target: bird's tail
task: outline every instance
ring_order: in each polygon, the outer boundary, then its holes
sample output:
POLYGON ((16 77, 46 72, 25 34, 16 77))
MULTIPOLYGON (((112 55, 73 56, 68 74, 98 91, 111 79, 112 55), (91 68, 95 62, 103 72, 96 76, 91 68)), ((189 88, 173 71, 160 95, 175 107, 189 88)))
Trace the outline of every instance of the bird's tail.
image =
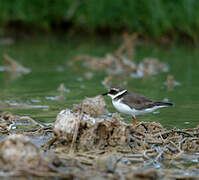
POLYGON ((155 104, 157 106, 174 106, 174 104, 169 102, 162 102, 156 101, 155 104))

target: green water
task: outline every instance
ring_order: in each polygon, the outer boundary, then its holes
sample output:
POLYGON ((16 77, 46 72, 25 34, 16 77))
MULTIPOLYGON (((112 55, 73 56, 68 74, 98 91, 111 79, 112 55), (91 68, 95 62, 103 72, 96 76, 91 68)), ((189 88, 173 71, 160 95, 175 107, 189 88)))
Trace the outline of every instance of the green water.
MULTIPOLYGON (((57 114, 61 110, 65 108, 71 108, 73 103, 79 103, 86 97, 92 97, 105 92, 105 89, 100 82, 106 77, 106 73, 102 71, 94 72, 94 77, 90 80, 86 80, 83 75, 89 70, 81 67, 81 71, 76 71, 69 65, 71 60, 75 55, 86 54, 101 56, 108 52, 113 52, 117 47, 119 41, 114 39, 108 40, 96 38, 84 38, 42 37, 23 40, 18 40, 15 44, 7 46, 5 45, 0 45, 0 60, 2 61, 3 54, 7 54, 17 60, 25 66, 31 69, 31 73, 22 76, 13 80, 9 79, 10 75, 6 72, 0 72, 0 101, 3 102, 7 101, 25 104, 48 106, 48 108, 34 108, 30 109, 6 108, 0 109, 2 111, 9 111, 15 114, 22 115, 27 115, 40 122, 54 122, 57 114), (65 93, 65 100, 60 101, 54 100, 50 100, 49 97, 54 97, 59 95, 57 89, 61 83, 64 83, 66 88, 70 89, 70 93, 65 93)), ((199 98, 198 94, 199 90, 199 59, 199 48, 184 47, 161 47, 157 45, 137 45, 135 59, 138 62, 145 57, 156 57, 160 60, 168 63, 170 67, 169 73, 162 73, 146 79, 126 79, 128 82, 127 88, 131 90, 144 95, 153 99, 160 100, 167 98, 177 106, 163 109, 157 114, 149 114, 137 117, 138 121, 154 121, 159 122, 168 128, 175 127, 194 127, 198 124, 199 108, 199 98), (163 84, 168 74, 172 74, 178 82, 182 85, 175 87, 173 91, 168 91, 163 84)), ((104 98, 108 104, 108 109, 112 112, 116 112, 113 107, 109 98, 104 98)), ((130 122, 129 118, 124 116, 126 120, 130 122)))

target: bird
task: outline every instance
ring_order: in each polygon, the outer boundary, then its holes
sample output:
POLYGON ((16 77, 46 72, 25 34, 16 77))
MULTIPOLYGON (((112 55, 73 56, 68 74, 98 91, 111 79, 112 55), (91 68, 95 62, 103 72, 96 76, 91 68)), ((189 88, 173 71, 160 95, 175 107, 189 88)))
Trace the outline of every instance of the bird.
POLYGON ((132 92, 131 92, 124 88, 113 86, 115 87, 111 87, 109 91, 105 93, 101 94, 104 96, 106 95, 111 97, 113 106, 120 112, 124 114, 132 116, 133 121, 133 125, 136 126, 137 124, 136 116, 139 115, 141 115, 152 112, 160 108, 172 106, 175 104, 168 102, 154 101, 142 95, 132 92))

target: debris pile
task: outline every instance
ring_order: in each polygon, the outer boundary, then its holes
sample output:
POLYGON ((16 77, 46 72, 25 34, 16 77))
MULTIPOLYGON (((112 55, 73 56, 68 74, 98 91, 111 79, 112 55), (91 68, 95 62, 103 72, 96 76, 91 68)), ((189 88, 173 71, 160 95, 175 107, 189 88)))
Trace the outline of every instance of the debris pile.
POLYGON ((138 64, 136 73, 135 74, 131 74, 132 77, 143 78, 141 77, 146 77, 157 74, 161 72, 168 72, 169 70, 169 68, 167 64, 162 62, 158 62, 160 61, 156 58, 145 58, 138 64))
POLYGON ((7 67, 7 71, 12 72, 24 74, 27 74, 31 72, 31 71, 30 69, 25 67, 21 64, 9 56, 10 55, 5 54, 3 57, 4 61, 4 63, 8 63, 10 65, 4 67, 7 67))
POLYGON ((121 45, 116 51, 112 53, 108 53, 103 57, 98 57, 87 55, 80 55, 76 56, 73 60, 73 68, 79 71, 80 69, 76 66, 76 62, 80 61, 84 61, 83 65, 88 68, 92 70, 106 70, 108 75, 108 77, 116 77, 125 78, 128 76, 134 78, 141 78, 146 77, 157 74, 161 72, 168 72, 169 68, 168 64, 160 61, 157 58, 147 57, 142 60, 138 63, 135 62, 134 57, 135 52, 134 47, 137 34, 133 34, 131 35, 125 34, 124 38, 124 42, 121 45))
POLYGON ((14 116, 16 117, 12 116, 12 115, 11 113, 3 112, 4 113, 0 114, 0 130, 2 131, 6 130, 4 131, 9 131, 11 129, 12 125, 16 123, 16 118, 18 117, 14 116))
POLYGON ((74 104, 73 107, 72 111, 75 112, 81 111, 86 114, 88 114, 93 117, 96 118, 94 117, 99 117, 100 115, 104 115, 108 113, 108 111, 106 107, 106 104, 102 96, 98 95, 100 96, 97 96, 93 98, 85 98, 81 104, 74 104))
MULTIPOLYGON (((120 117, 118 113, 114 113, 111 117, 107 116, 98 116, 94 118, 93 110, 89 111, 93 104, 93 102, 97 97, 89 98, 90 101, 87 102, 86 110, 80 108, 75 108, 75 112, 68 109, 62 111, 58 114, 57 119, 55 123, 54 130, 56 137, 60 137, 66 139, 67 143, 68 144, 64 144, 65 151, 70 151, 72 141, 75 145, 75 152, 82 152, 94 150, 109 151, 115 151, 124 153, 141 153, 143 158, 149 159, 153 157, 158 158, 156 159, 162 158, 171 159, 181 155, 184 152, 195 152, 199 150, 199 129, 197 128, 189 130, 180 130, 176 129, 168 130, 164 129, 161 124, 153 122, 141 122, 136 126, 122 122, 120 117), (75 143, 73 138, 74 134, 76 134, 75 143)), ((86 98, 82 104, 89 99, 86 98)), ((95 106, 99 108, 100 106, 95 106)), ((104 106, 101 107, 103 109, 104 106)))
POLYGON ((66 98, 65 94, 68 93, 70 93, 70 89, 66 88, 64 84, 65 83, 61 83, 57 89, 58 92, 59 90, 59 95, 55 96, 45 96, 45 98, 46 100, 59 101, 65 100, 66 98))
POLYGON ((43 171, 45 171, 47 167, 45 162, 44 164, 44 161, 43 156, 39 148, 32 144, 28 138, 22 135, 9 135, 5 140, 0 143, 0 167, 3 168, 7 169, 8 165, 11 168, 22 168, 20 167, 29 168, 37 168, 43 171))
POLYGON ((13 129, 16 129, 16 127, 21 126, 35 126, 44 127, 43 125, 35 121, 35 120, 28 116, 22 116, 14 115, 8 112, 4 112, 0 114, 0 132, 7 132, 13 129))
POLYGON ((164 85, 167 86, 167 90, 169 91, 173 90, 175 86, 180 86, 181 84, 181 83, 175 80, 173 75, 168 75, 167 78, 166 82, 164 82, 164 85))
MULTIPOLYGON (((167 130, 161 124, 154 122, 141 122, 136 126, 123 122, 119 114, 106 115, 106 105, 101 95, 96 97, 84 99, 80 104, 74 106, 72 110, 68 109, 62 110, 57 116, 56 121, 52 130, 47 127, 41 127, 34 129, 28 129, 29 137, 33 137, 33 135, 40 134, 42 138, 47 135, 47 130, 51 135, 49 141, 44 143, 40 148, 33 144, 28 138, 23 135, 15 135, 17 134, 26 134, 28 131, 16 131, 11 129, 8 133, 16 133, 5 138, 4 134, 0 144, 0 177, 31 175, 36 178, 39 177, 57 177, 69 179, 106 179, 110 180, 115 179, 164 179, 196 179, 199 175, 199 168, 198 164, 199 160, 199 127, 191 129, 173 129, 167 130), (45 154, 41 149, 46 150, 45 154)), ((9 120, 16 119, 6 113, 0 117, 9 120)))
POLYGON ((84 60, 84 66, 91 69, 92 70, 106 70, 109 76, 121 76, 125 77, 126 75, 130 75, 130 77, 135 78, 141 78, 146 77, 157 74, 161 72, 168 72, 169 68, 167 64, 159 61, 157 58, 144 58, 141 62, 137 64, 133 61, 124 56, 118 57, 117 57, 112 54, 106 54, 105 57, 94 57, 86 55, 80 55, 75 58, 75 61, 84 60))
POLYGON ((23 75, 28 74, 32 71, 29 68, 25 67, 20 63, 16 60, 9 56, 10 55, 5 54, 3 57, 3 62, 2 60, 3 64, 0 67, 0 71, 3 71, 5 75, 6 79, 4 80, 10 81, 8 80, 13 80, 17 79, 17 78, 22 76, 23 75))

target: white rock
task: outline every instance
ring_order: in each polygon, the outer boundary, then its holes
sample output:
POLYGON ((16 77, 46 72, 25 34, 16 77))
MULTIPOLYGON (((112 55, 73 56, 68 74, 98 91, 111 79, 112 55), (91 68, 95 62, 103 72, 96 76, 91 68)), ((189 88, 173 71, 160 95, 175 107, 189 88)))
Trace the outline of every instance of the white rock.
POLYGON ((78 117, 68 109, 64 109, 66 110, 63 110, 57 115, 55 124, 54 128, 54 132, 58 134, 58 135, 63 134, 63 133, 67 135, 68 134, 72 134, 75 128, 77 119, 78 117))
POLYGON ((64 109, 66 110, 62 110, 57 116, 56 121, 54 127, 54 131, 55 135, 60 137, 65 138, 69 141, 72 140, 73 134, 75 130, 76 126, 76 122, 77 124, 80 120, 80 126, 82 126, 86 124, 87 127, 91 127, 93 125, 97 122, 99 122, 103 120, 104 119, 98 118, 94 118, 87 114, 78 112, 73 112, 69 109, 64 109))

